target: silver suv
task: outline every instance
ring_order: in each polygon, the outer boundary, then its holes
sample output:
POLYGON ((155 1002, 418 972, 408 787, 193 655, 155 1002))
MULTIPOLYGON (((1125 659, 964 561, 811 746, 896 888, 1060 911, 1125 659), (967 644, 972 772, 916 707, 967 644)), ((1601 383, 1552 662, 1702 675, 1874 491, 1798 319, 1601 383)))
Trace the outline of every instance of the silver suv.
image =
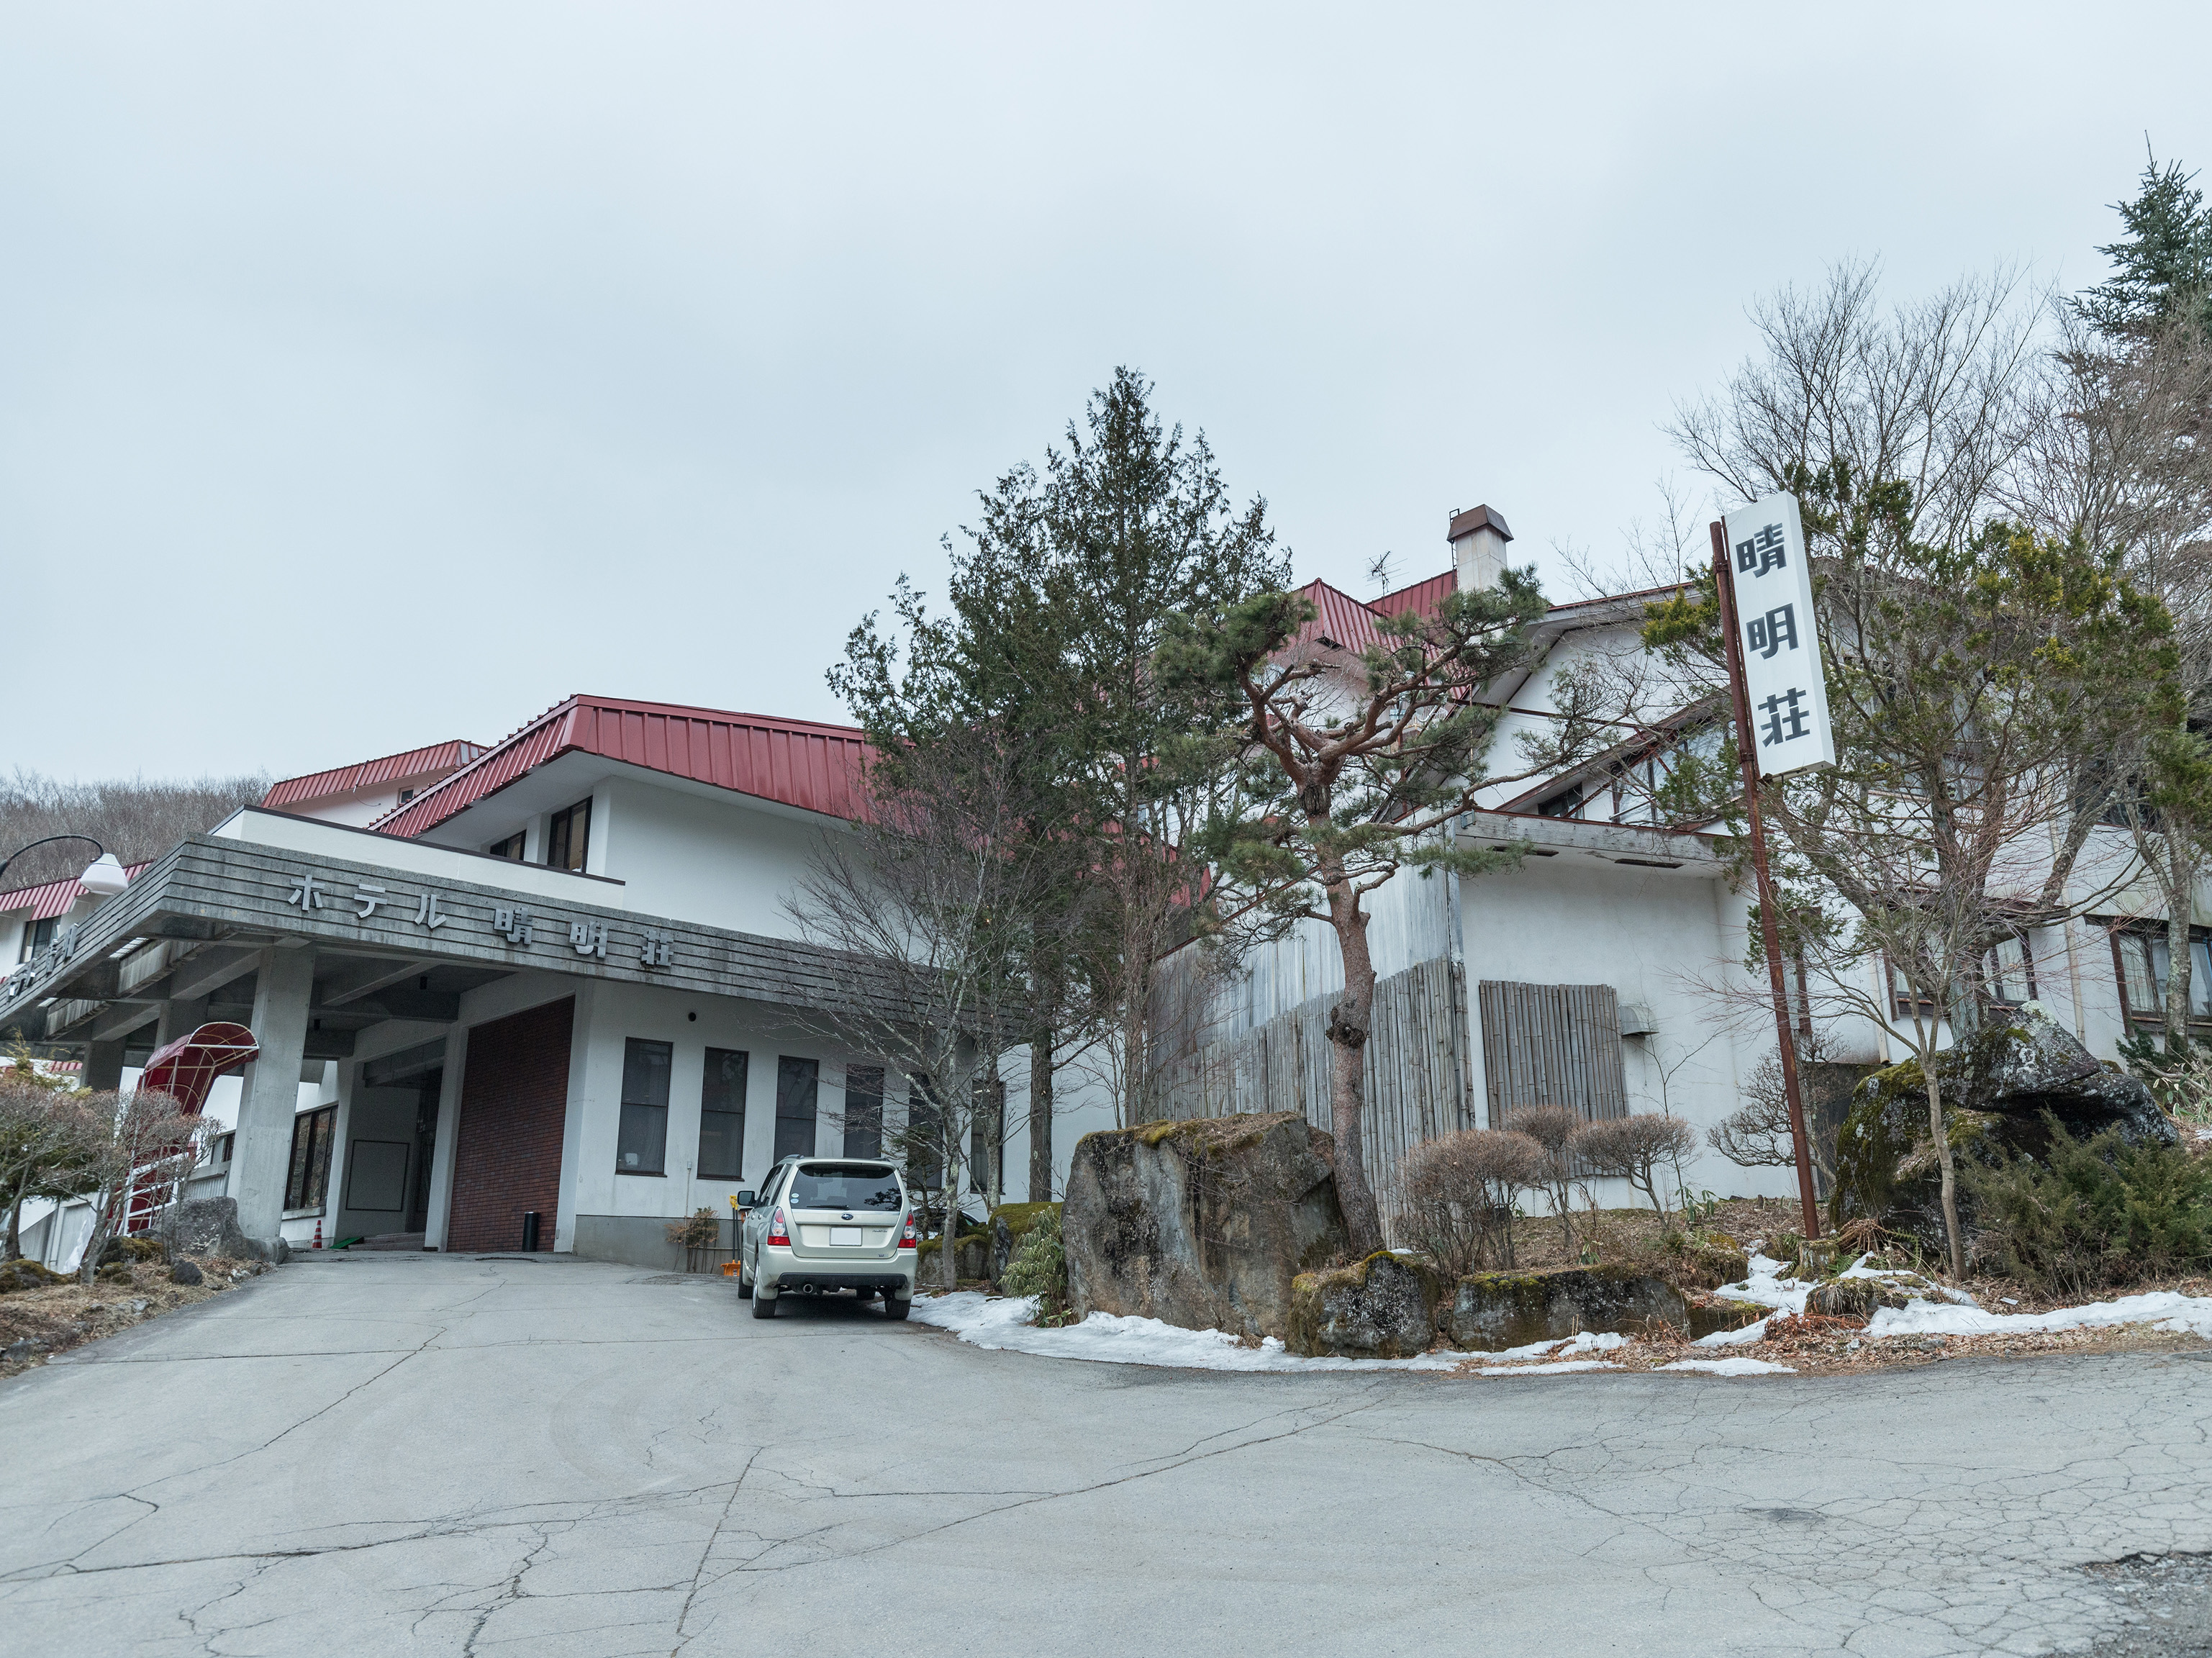
POLYGON ((881 1296, 886 1317, 904 1320, 910 1311, 918 1245, 917 1214, 896 1165, 884 1161, 790 1157, 776 1165, 757 1199, 747 1206, 748 1193, 738 1193, 740 1206, 747 1208, 738 1244, 738 1294, 752 1300, 755 1318, 773 1318, 781 1296, 851 1290, 862 1300, 881 1296))

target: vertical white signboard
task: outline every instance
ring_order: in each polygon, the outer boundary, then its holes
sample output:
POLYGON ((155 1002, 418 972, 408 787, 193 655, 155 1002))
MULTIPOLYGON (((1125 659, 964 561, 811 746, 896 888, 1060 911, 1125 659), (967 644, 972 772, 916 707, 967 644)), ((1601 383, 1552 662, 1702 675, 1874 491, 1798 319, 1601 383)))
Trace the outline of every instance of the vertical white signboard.
POLYGON ((1799 507, 1794 496, 1781 492, 1724 518, 1737 627, 1736 651, 1742 665, 1759 774, 1768 777, 1834 762, 1835 756, 1799 507))

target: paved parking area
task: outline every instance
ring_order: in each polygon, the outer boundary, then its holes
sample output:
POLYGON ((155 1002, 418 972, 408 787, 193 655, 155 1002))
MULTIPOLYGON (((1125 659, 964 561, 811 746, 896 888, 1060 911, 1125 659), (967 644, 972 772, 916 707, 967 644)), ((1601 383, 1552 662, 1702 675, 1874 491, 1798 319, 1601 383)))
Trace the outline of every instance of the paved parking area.
POLYGON ((1942 1366, 1854 1380, 1576 1376, 1480 1383, 1421 1375, 1250 1376, 1150 1370, 984 1352, 840 1301, 752 1321, 728 1284, 559 1259, 370 1256, 313 1260, 0 1385, 0 1625, 8 1653, 323 1655, 789 1653, 938 1649, 968 1655, 1250 1653, 1953 1654, 2076 1649, 2121 1627, 2131 1596, 2092 1563, 2212 1547, 2212 1362, 2174 1354, 1942 1366))

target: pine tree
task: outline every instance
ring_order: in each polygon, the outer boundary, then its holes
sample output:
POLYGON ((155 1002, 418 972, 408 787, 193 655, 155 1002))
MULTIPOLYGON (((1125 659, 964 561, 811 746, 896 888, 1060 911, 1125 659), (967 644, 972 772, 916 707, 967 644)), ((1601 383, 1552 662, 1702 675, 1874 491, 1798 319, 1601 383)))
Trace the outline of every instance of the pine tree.
POLYGON ((2112 280, 2086 291, 2075 302, 2078 312, 2101 332, 2114 337, 2142 334, 2180 315, 2192 315, 2200 328, 2212 333, 2212 212, 2204 208, 2203 193, 2177 161, 2160 166, 2152 157, 2142 174, 2140 192, 2133 201, 2113 204, 2129 233, 2127 239, 2099 248, 2118 268, 2112 280))

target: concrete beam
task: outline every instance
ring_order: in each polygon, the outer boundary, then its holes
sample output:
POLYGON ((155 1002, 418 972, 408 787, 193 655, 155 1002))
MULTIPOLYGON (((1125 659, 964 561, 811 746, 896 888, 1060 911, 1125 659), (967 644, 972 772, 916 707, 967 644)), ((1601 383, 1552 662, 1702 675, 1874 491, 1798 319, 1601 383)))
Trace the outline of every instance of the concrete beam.
POLYGON ((251 1238, 270 1242, 280 1235, 291 1143, 309 1019, 315 951, 303 948, 273 948, 261 954, 251 1028, 259 1046, 258 1058, 245 1072, 229 1190, 237 1199, 239 1227, 251 1238))
POLYGON ((113 1003, 89 1025, 87 1035, 89 1041, 100 1043, 118 1041, 158 1018, 158 1004, 113 1003))
POLYGON ((410 978, 422 976, 441 964, 434 959, 416 958, 392 961, 362 963, 352 974, 325 982, 317 1002, 323 1008, 340 1007, 410 978))
POLYGON ((180 963, 172 973, 169 993, 172 1001, 198 1001, 204 1006, 211 992, 253 970, 263 952, 256 950, 222 947, 200 950, 180 963))
POLYGON ((156 1038, 157 1046, 165 1046, 188 1035, 207 1021, 207 997, 203 995, 195 997, 173 997, 161 1004, 160 1021, 156 1038))
POLYGON ((120 1087, 124 1058, 124 1042, 118 1038, 88 1042, 82 1078, 84 1088, 96 1091, 113 1091, 120 1087))

